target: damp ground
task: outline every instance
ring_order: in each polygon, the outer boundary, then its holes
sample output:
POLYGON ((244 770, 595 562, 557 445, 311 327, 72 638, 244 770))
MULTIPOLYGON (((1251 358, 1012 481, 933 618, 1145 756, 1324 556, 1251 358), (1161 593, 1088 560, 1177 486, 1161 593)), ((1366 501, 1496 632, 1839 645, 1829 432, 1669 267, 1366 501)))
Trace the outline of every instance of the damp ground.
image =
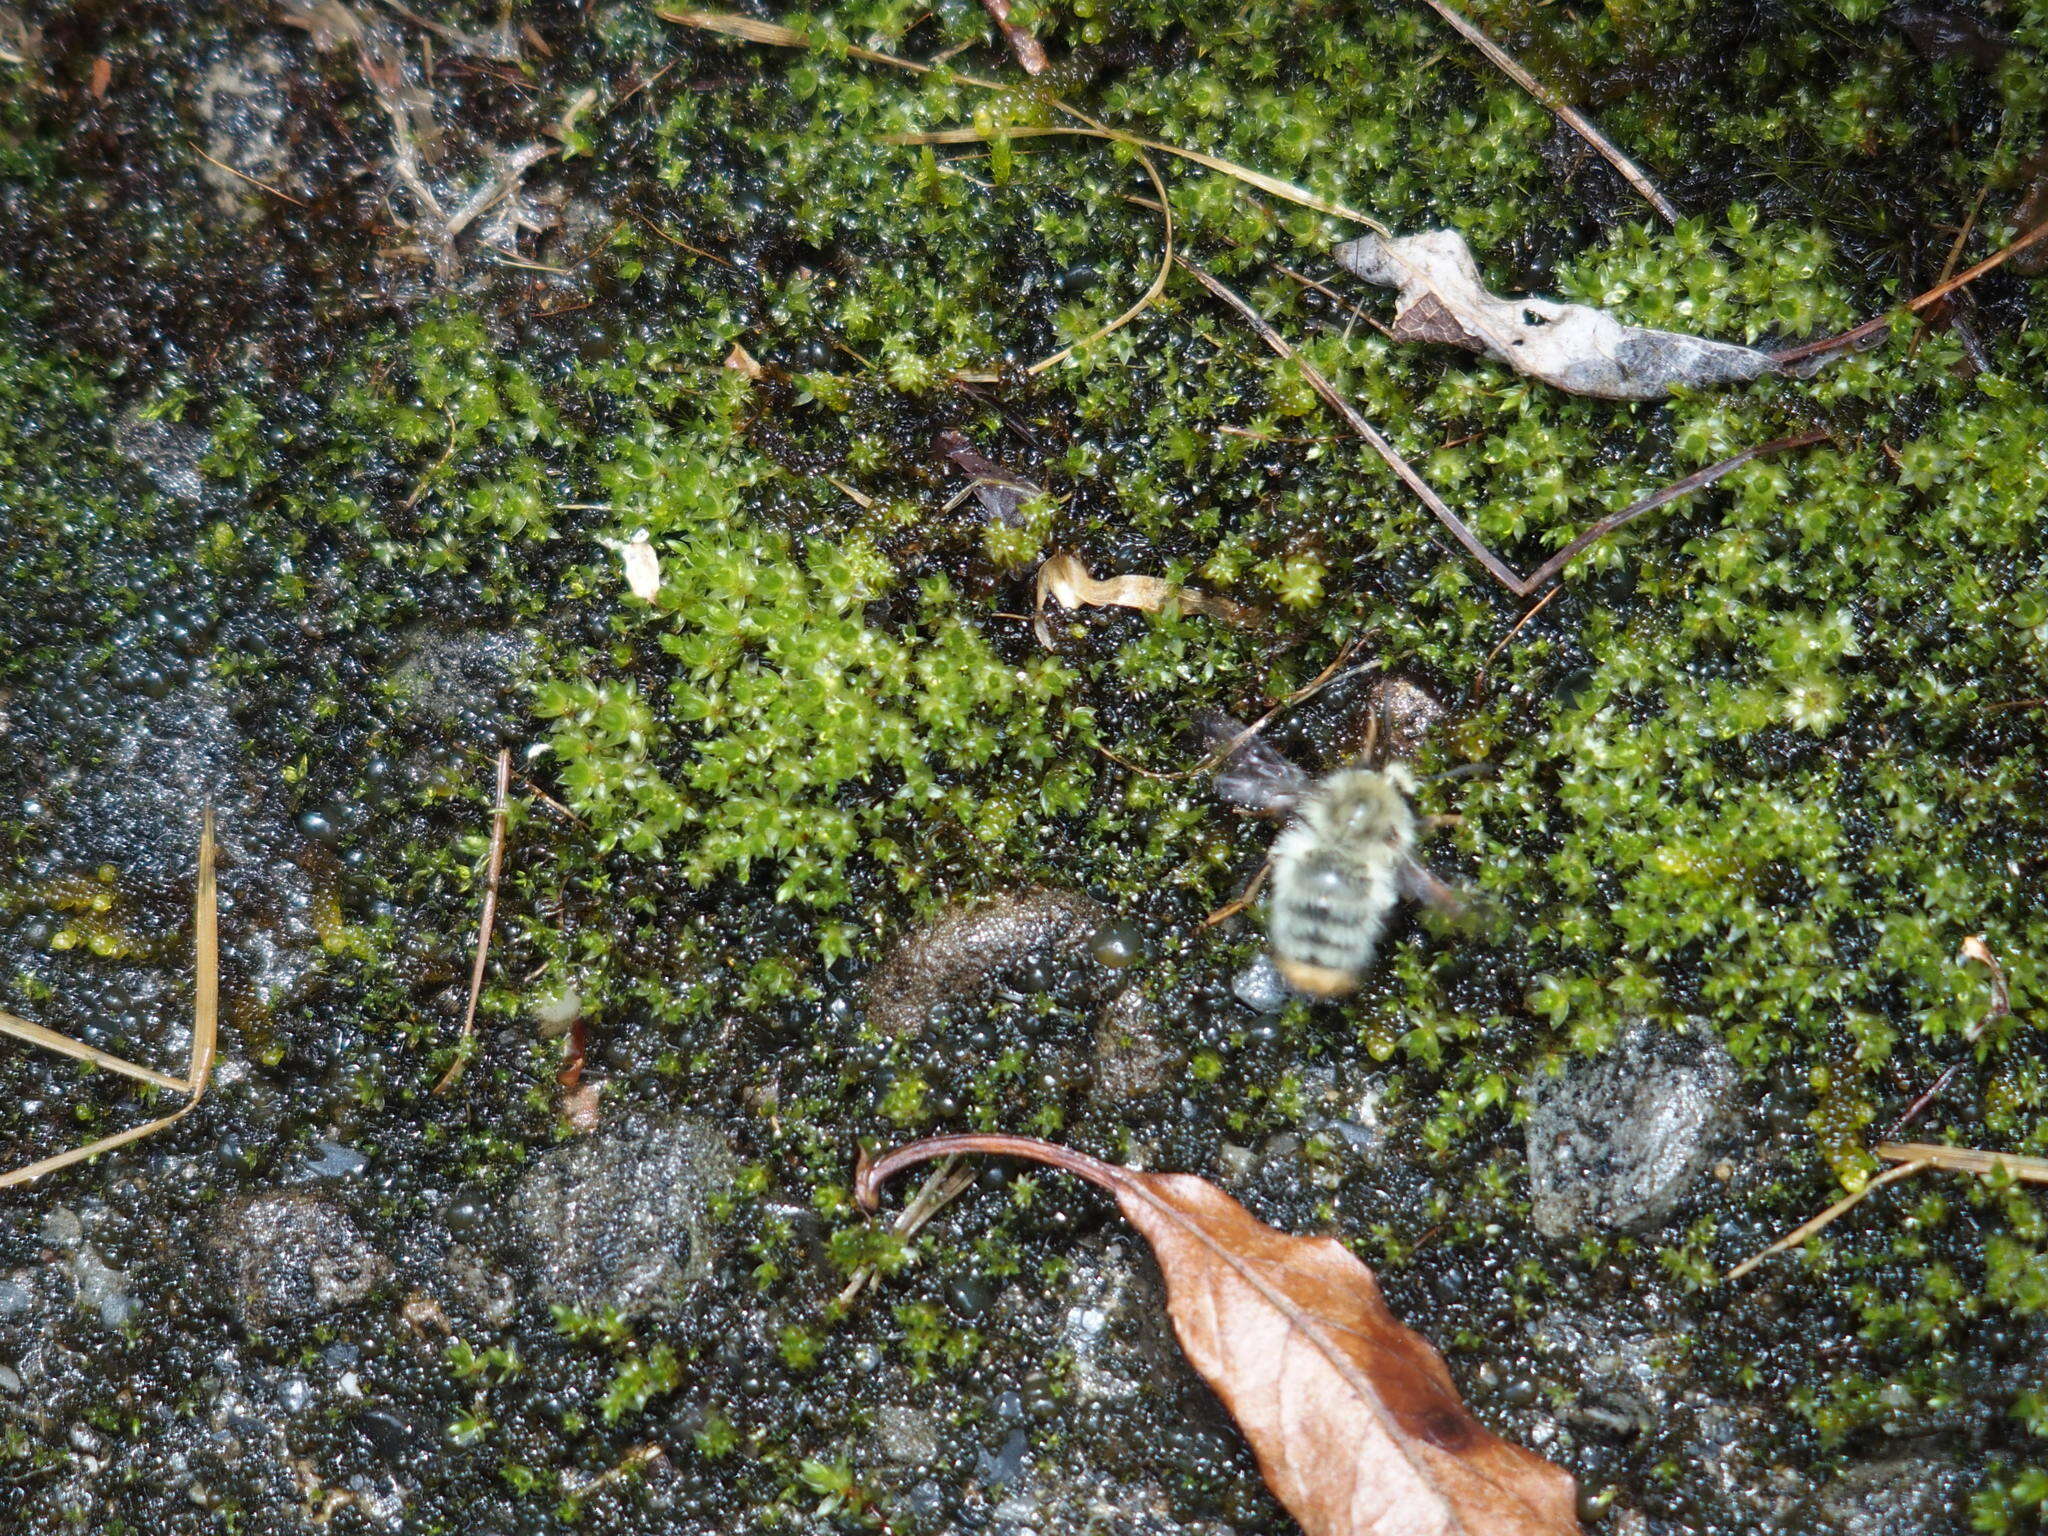
MULTIPOLYGON (((1126 151, 1073 137, 907 148, 892 133, 1051 121, 1042 101, 850 59, 849 44, 1020 79, 976 5, 855 4, 810 16, 811 52, 714 38, 625 5, 435 12, 295 0, 284 7, 0 7, 0 414, 0 1008, 173 1071, 191 1027, 191 888, 202 804, 220 818, 225 1019, 213 1091, 173 1130, 5 1197, 0 1223, 0 1516, 10 1532, 1242 1532, 1291 1529, 1164 1327, 1149 1259, 1093 1191, 997 1164, 907 1245, 851 1207, 855 1151, 935 1130, 998 1127, 1216 1179, 1276 1226, 1343 1235, 1448 1361, 1476 1413, 1578 1477, 1589 1528, 1641 1535, 2029 1530, 2047 1493, 2048 1220, 2026 1188, 1932 1172, 1878 1194, 1806 1249, 1729 1286, 1715 1277, 1875 1172, 1870 1146, 1923 1088, 1956 1069, 1914 1136, 2018 1152, 2048 1149, 2042 1064, 2048 292, 2017 263, 1828 372, 1640 407, 1566 398, 1462 352, 1390 343, 1328 253, 1355 229, 1166 162, 1179 246, 1250 298, 1523 570, 1631 499, 1755 442, 1825 428, 1827 445, 1751 465, 1590 551, 1539 614, 1494 586, 1235 316, 1178 276, 1136 322, 1033 375, 1144 292, 1161 254, 1152 180, 1126 151), (1192 777, 1202 711, 1258 716, 1351 647, 1358 670, 1274 722, 1273 744, 1312 769, 1355 753, 1385 688, 1436 719, 1414 748, 1428 811, 1456 816, 1428 852, 1476 900, 1464 928, 1404 916, 1356 998, 1311 1008, 1261 972, 1259 913, 1203 926, 1253 876, 1271 836, 1192 777), (1102 574, 1160 574, 1260 610, 1256 623, 1102 608, 1031 627, 1031 571, 1058 550, 1102 574), (497 924, 465 1071, 438 1095, 463 1031, 501 750, 513 767, 497 924), (949 432, 1041 496, 970 497, 949 432), (662 562, 658 602, 632 596, 616 548, 644 531, 662 562), (1973 1042, 1993 978, 1957 951, 1973 933, 2002 965, 2013 1009, 1973 1042)), ((1988 252, 2048 196, 2048 14, 1866 4, 1481 6, 1485 24, 1595 114, 1689 216, 1676 228, 1419 6, 1099 5, 1015 6, 1056 58, 1045 88, 1102 120, 1304 184, 1404 229, 1460 228, 1493 286, 1610 304, 1632 321, 1778 345, 1841 330, 1988 252)), ((146 1117, 134 1086, 8 1042, 0 1051, 0 1148, 22 1163, 146 1117)))

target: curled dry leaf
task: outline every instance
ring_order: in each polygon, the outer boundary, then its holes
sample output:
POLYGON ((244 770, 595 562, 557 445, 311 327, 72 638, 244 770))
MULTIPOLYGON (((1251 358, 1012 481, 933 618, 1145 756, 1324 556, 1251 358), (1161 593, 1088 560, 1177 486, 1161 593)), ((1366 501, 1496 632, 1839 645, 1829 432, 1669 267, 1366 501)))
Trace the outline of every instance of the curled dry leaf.
POLYGON ((1571 1475, 1486 1430, 1460 1401, 1440 1354, 1388 1312, 1371 1271, 1336 1239, 1295 1237, 1267 1226, 1210 1183, 1190 1175, 1143 1173, 1035 1139, 994 1133, 931 1137, 860 1164, 856 1199, 872 1212, 882 1183, 905 1166, 954 1153, 977 1152, 1026 1158, 1073 1173, 1108 1191, 1151 1245, 1166 1283, 1168 1310, 1182 1349, 1239 1423, 1269 1486, 1309 1536, 1562 1536, 1579 1532, 1571 1475))
POLYGON ((655 602, 661 586, 662 577, 659 556, 652 546, 647 529, 641 529, 628 541, 605 538, 599 541, 619 555, 627 584, 634 596, 648 603, 655 602))
POLYGON ((1034 629, 1041 644, 1051 650, 1052 640, 1043 615, 1048 598, 1069 610, 1085 606, 1120 606, 1151 612, 1161 612, 1170 601, 1191 612, 1204 614, 1244 628, 1255 624, 1261 616, 1258 610, 1191 587, 1179 587, 1158 577, 1130 574, 1098 580, 1073 554, 1056 554, 1042 563, 1035 582, 1034 629))
POLYGON ((1530 296, 1500 297, 1486 289, 1464 237, 1445 228, 1393 239, 1371 234, 1337 248, 1334 259, 1359 278, 1399 290, 1399 308, 1391 333, 1396 340, 1444 343, 1490 356, 1521 372, 1572 393, 1612 399, 1647 400, 1667 396, 1674 387, 1701 388, 1752 380, 1781 369, 1771 353, 1670 331, 1628 327, 1602 309, 1530 296))

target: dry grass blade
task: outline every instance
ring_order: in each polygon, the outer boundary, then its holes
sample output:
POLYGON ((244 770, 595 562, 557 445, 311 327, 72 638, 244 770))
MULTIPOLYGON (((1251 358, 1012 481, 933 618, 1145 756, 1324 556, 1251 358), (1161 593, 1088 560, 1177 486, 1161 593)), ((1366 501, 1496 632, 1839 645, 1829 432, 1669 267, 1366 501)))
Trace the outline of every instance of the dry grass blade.
MULTIPOLYGON (((1140 149, 1172 155, 1232 177, 1281 199, 1391 235, 1386 225, 1368 215, 1294 185, 1222 158, 1102 126, 1056 99, 1052 105, 1090 126, 1093 135, 1124 142, 1140 149)), ((766 45, 810 49, 810 41, 796 30, 736 14, 656 9, 656 16, 666 21, 766 45)), ((1055 128, 1024 126, 985 130, 970 128, 885 136, 881 142, 903 145, 969 144, 999 137, 1017 138, 1078 131, 1055 128)), ((918 73, 932 73, 935 66, 863 48, 847 47, 848 56, 918 73)), ((955 72, 951 78, 961 83, 992 90, 1011 90, 1007 83, 955 72)))
MULTIPOLYGON (((1341 203, 1321 197, 1298 186, 1222 158, 1090 122, 1087 128, 1024 125, 986 129, 968 127, 882 136, 880 142, 908 146, 980 143, 993 139, 1069 135, 1105 138, 1147 151, 1169 155, 1214 170, 1285 201, 1358 224, 1392 238, 1390 229, 1379 220, 1341 203)), ((1055 102, 1060 109, 1080 118, 1071 107, 1055 102)))
POLYGON ((1729 1271, 1723 1277, 1723 1282, 1731 1282, 1747 1274, 1773 1255, 1799 1246, 1884 1186, 1918 1172, 1931 1165, 1927 1160, 1916 1160, 1885 1170, 1793 1231, 1729 1271))
POLYGON ((124 1059, 96 1047, 0 1010, 0 1034, 4 1034, 53 1052, 89 1062, 104 1069, 159 1087, 181 1092, 187 1087, 185 1080, 124 1059))
POLYGON ((1517 84, 1569 126, 1616 169, 1666 221, 1675 227, 1681 216, 1644 173, 1590 121, 1555 94, 1468 19, 1439 0, 1426 0, 1433 10, 1517 84))
POLYGON ((195 993, 193 1030, 186 1078, 179 1081, 118 1060, 35 1025, 26 1025, 31 1034, 9 1029, 9 1033, 65 1054, 80 1057, 188 1095, 186 1103, 170 1114, 0 1175, 0 1188, 18 1187, 112 1149, 146 1138, 180 1120, 197 1107, 207 1089, 217 1050, 219 1007, 218 916, 213 809, 204 811, 195 899, 195 993), (65 1043, 54 1045, 45 1035, 65 1043))
MULTIPOLYGON (((942 1159, 892 1225, 892 1232, 906 1240, 915 1237, 943 1208, 967 1189, 974 1181, 974 1173, 961 1167, 958 1155, 942 1159)), ((857 1269, 834 1301, 842 1309, 850 1305, 877 1274, 876 1266, 870 1263, 857 1269)))
POLYGON ((477 1012, 491 944, 504 855, 509 808, 510 750, 501 748, 498 757, 485 895, 466 1006, 455 1058, 431 1092, 438 1095, 446 1092, 461 1074, 471 1054, 477 1012))
POLYGON ((1933 1166, 1948 1171, 1985 1175, 2003 1173, 2020 1182, 2048 1184, 2048 1158, 2021 1154, 2002 1153, 1934 1144, 1884 1142, 1873 1149, 1877 1156, 1913 1167, 1933 1166))
MULTIPOLYGON (((809 50, 813 44, 806 37, 793 29, 738 14, 657 9, 655 15, 662 20, 755 43, 809 50)), ((864 48, 848 45, 845 50, 846 56, 922 74, 934 72, 936 66, 864 48)), ((1004 83, 955 72, 952 78, 962 83, 989 89, 1005 89, 1004 83)))
MULTIPOLYGON (((1175 224, 1164 183, 1155 164, 1142 147, 1133 150, 1157 193, 1163 224, 1161 263, 1150 285, 1126 310, 1082 338, 1031 364, 1026 370, 1027 376, 1035 377, 1071 357, 1077 351, 1127 326, 1159 299, 1175 262, 1175 224)), ((1083 129, 1056 128, 1033 130, 1037 134, 1102 138, 1135 145, 1138 141, 1107 128, 1091 127, 1083 129)), ((990 384, 1003 382, 1001 375, 989 373, 961 373, 954 376, 962 382, 990 384)))

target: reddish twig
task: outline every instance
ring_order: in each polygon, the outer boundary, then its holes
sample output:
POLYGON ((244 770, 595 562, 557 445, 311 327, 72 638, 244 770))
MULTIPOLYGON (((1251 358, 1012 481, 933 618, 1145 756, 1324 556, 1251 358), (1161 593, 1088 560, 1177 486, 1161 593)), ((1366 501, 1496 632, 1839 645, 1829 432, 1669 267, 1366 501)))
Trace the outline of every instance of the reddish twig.
MULTIPOLYGON (((1974 1044, 1993 1023, 2011 1013, 2009 988, 2001 966, 1986 943, 1984 934, 1966 936, 1957 960, 1973 960, 1986 967, 1990 975, 1991 1002, 1984 1015, 1965 1032, 1965 1043, 1974 1044)), ((1941 1095, 1960 1070, 1963 1063, 1957 1062, 1946 1069, 1934 1083, 1914 1100, 1885 1134, 1885 1141, 1891 1141, 1941 1095)))
POLYGON ((1029 74, 1035 76, 1044 73, 1050 65, 1043 47, 1029 30, 1015 25, 1011 20, 1009 0, 981 0, 984 6, 1009 44, 1020 66, 1029 74))
MULTIPOLYGON (((1996 252, 1957 275, 1946 279, 1906 302, 1903 309, 1915 314, 1921 313, 1952 293, 1994 270, 2015 256, 2048 239, 2048 220, 2044 220, 1996 252)), ((1890 324, 1892 312, 1888 311, 1846 332, 1774 353, 1774 362, 1780 367, 1854 347, 1884 331, 1890 324)))

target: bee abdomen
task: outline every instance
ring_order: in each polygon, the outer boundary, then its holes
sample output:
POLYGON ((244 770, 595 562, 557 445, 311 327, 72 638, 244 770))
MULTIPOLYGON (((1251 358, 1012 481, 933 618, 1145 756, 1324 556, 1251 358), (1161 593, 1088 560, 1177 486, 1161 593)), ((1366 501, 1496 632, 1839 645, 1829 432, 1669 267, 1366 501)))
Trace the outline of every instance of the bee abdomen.
POLYGON ((1377 880, 1323 848, 1304 851, 1277 850, 1269 925, 1274 964, 1294 987, 1317 996, 1337 996, 1352 991, 1370 964, 1396 894, 1388 881, 1377 880))

